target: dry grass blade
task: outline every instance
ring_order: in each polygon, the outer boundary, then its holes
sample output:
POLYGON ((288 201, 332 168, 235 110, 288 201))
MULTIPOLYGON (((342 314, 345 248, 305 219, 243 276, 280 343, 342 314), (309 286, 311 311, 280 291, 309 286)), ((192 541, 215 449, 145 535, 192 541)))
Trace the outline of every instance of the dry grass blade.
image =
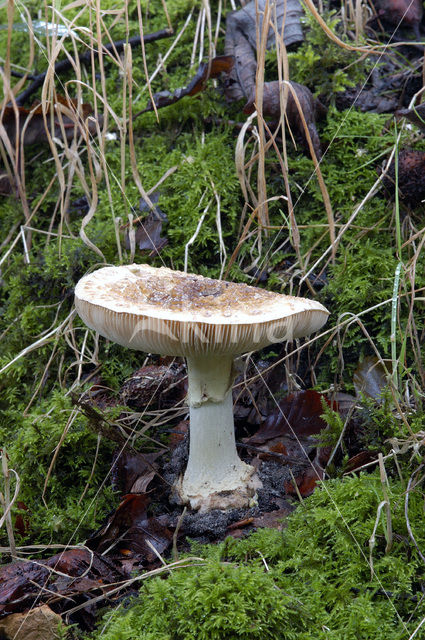
POLYGON ((289 65, 286 48, 283 37, 284 20, 282 26, 282 31, 280 34, 276 28, 277 19, 276 16, 276 7, 274 7, 274 19, 273 26, 275 31, 276 51, 278 66, 278 79, 281 84, 284 80, 288 83, 283 84, 283 92, 280 92, 280 101, 281 115, 280 124, 282 135, 282 147, 283 161, 275 146, 278 156, 284 181, 286 194, 288 205, 288 210, 291 226, 291 233, 292 243, 294 247, 301 270, 303 270, 303 262, 301 254, 300 237, 299 231, 295 216, 293 202, 289 184, 288 173, 289 172, 286 142, 286 133, 284 115, 285 116, 289 89, 288 84, 290 79, 289 74, 289 65))
POLYGON ((305 281, 316 269, 322 261, 330 252, 335 251, 344 234, 350 227, 357 216, 360 212, 367 201, 375 195, 382 181, 388 170, 395 152, 395 146, 387 162, 384 170, 375 182, 369 191, 360 203, 355 209, 346 223, 345 223, 336 237, 334 243, 327 248, 324 252, 315 262, 308 272, 302 277, 301 282, 305 281))
POLYGON ((0 503, 3 509, 3 515, 0 519, 0 530, 5 522, 9 543, 9 549, 12 557, 16 557, 16 548, 11 513, 11 509, 17 498, 20 488, 20 480, 18 474, 13 469, 9 469, 6 450, 4 447, 1 451, 2 473, 4 481, 4 494, 0 491, 0 503), (16 481, 14 494, 11 500, 10 487, 10 473, 14 474, 16 481))
POLYGON ((87 601, 67 611, 66 614, 68 616, 83 608, 90 606, 114 595, 136 583, 174 570, 187 568, 195 566, 205 566, 205 560, 197 557, 188 557, 174 562, 173 562, 154 570, 149 571, 123 582, 114 588, 108 591, 107 594, 103 594, 87 601))
POLYGON ((8 370, 13 364, 33 351, 43 346, 49 342, 51 338, 63 331, 68 324, 69 324, 77 312, 73 309, 68 315, 63 322, 51 331, 41 338, 30 345, 26 347, 16 356, 0 369, 0 374, 1 374, 8 370))
POLYGON ((330 249, 332 257, 334 261, 336 249, 335 228, 335 223, 331 204, 328 192, 320 169, 320 165, 317 159, 309 129, 306 122, 302 108, 295 90, 289 82, 283 81, 288 87, 296 104, 303 126, 305 135, 308 143, 310 153, 314 164, 315 170, 323 198, 328 220, 330 240, 331 242, 330 249))
POLYGON ((262 26, 261 33, 259 29, 260 17, 257 4, 256 9, 257 33, 257 64, 256 83, 255 106, 257 113, 258 138, 259 152, 257 171, 258 212, 259 232, 259 249, 261 252, 261 232, 268 233, 265 227, 269 226, 266 179, 265 172, 265 135, 263 113, 263 96, 264 86, 265 58, 267 47, 267 39, 271 14, 269 0, 266 1, 262 18, 262 26))

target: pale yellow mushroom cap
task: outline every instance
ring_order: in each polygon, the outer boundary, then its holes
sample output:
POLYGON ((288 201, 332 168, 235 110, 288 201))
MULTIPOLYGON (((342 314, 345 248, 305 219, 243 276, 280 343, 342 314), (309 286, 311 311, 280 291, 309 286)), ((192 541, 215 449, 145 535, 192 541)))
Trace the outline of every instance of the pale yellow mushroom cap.
POLYGON ((328 312, 323 305, 313 300, 279 294, 243 284, 215 280, 198 275, 188 274, 163 267, 155 268, 145 264, 128 266, 104 267, 82 278, 75 287, 75 303, 79 315, 88 326, 110 340, 129 348, 157 354, 186 356, 214 354, 236 355, 259 349, 268 345, 308 335, 320 329, 327 320, 328 312))

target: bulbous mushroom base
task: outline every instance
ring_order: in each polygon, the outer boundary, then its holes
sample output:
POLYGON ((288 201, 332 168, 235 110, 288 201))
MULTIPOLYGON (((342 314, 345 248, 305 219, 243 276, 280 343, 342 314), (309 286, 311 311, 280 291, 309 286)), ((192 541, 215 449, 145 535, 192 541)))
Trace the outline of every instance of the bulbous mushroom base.
POLYGON ((175 490, 183 504, 189 504, 191 508, 202 513, 215 509, 225 510, 230 509, 245 508, 256 505, 256 490, 262 487, 262 483, 253 467, 243 462, 239 460, 221 481, 205 477, 202 471, 188 478, 187 473, 179 478, 175 486, 175 490))

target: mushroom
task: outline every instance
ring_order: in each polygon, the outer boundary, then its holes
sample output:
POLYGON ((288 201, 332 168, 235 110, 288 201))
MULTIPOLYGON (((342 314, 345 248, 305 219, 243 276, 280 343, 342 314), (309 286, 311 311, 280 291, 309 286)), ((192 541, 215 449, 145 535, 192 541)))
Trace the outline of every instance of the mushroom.
POLYGON ((190 440, 188 464, 184 474, 173 487, 181 502, 201 511, 242 507, 250 505, 261 483, 253 467, 240 460, 236 450, 231 389, 234 378, 233 357, 275 343, 308 335, 322 327, 329 312, 317 301, 278 294, 244 284, 226 282, 164 268, 155 268, 145 264, 128 266, 104 267, 82 278, 75 287, 75 302, 78 313, 85 323, 105 337, 125 347, 152 353, 186 357, 188 373, 188 402, 190 410, 190 440))

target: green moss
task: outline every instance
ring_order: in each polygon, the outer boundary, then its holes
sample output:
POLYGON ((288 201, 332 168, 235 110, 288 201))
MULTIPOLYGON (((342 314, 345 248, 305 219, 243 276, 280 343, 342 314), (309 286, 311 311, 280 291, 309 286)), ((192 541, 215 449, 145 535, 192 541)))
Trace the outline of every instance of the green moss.
MULTIPOLYGON (((368 59, 362 58, 360 53, 349 52, 330 39, 307 8, 304 20, 304 31, 306 35, 306 41, 294 52, 290 52, 288 55, 292 79, 309 87, 316 96, 321 94, 333 100, 335 93, 343 91, 348 87, 352 87, 359 83, 363 83, 372 65, 368 59)), ((324 12, 322 16, 329 28, 343 41, 348 40, 341 32, 341 22, 335 11, 324 12)))
MULTIPOLYGON (((387 489, 391 506, 393 541, 392 550, 386 553, 386 523, 383 514, 378 519, 375 545, 372 552, 373 574, 369 561, 369 542, 375 527, 379 504, 385 498, 378 473, 325 483, 288 518, 288 527, 282 532, 263 529, 242 541, 231 539, 219 546, 194 549, 206 558, 205 566, 173 571, 165 578, 156 578, 145 582, 139 597, 132 601, 127 610, 120 609, 114 615, 106 614, 101 632, 92 636, 106 640, 147 640, 155 637, 166 640, 260 638, 311 640, 402 640, 412 632, 425 613, 420 586, 424 577, 423 563, 409 541, 404 514, 404 488, 399 481, 391 481, 387 489)), ((420 549, 425 544, 422 507, 422 490, 416 489, 410 495, 410 521, 420 549)))
MULTIPOLYGON (((27 415, 23 415, 19 398, 11 398, 10 408, 3 411, 0 426, 0 440, 7 448, 9 466, 18 473, 21 485, 18 500, 26 506, 25 518, 28 522, 28 533, 32 543, 42 543, 51 540, 56 543, 82 540, 103 518, 105 513, 113 503, 113 496, 108 484, 102 488, 102 482, 108 473, 112 454, 112 445, 105 440, 100 443, 99 458, 91 477, 96 455, 97 437, 87 427, 87 419, 73 409, 71 400, 60 391, 55 391, 48 399, 38 403, 27 415), (56 447, 63 437, 62 442, 48 481, 45 485, 56 447), (82 491, 89 482, 86 494, 82 498, 82 491)), ((2 544, 7 543, 6 532, 2 531, 2 544)))

